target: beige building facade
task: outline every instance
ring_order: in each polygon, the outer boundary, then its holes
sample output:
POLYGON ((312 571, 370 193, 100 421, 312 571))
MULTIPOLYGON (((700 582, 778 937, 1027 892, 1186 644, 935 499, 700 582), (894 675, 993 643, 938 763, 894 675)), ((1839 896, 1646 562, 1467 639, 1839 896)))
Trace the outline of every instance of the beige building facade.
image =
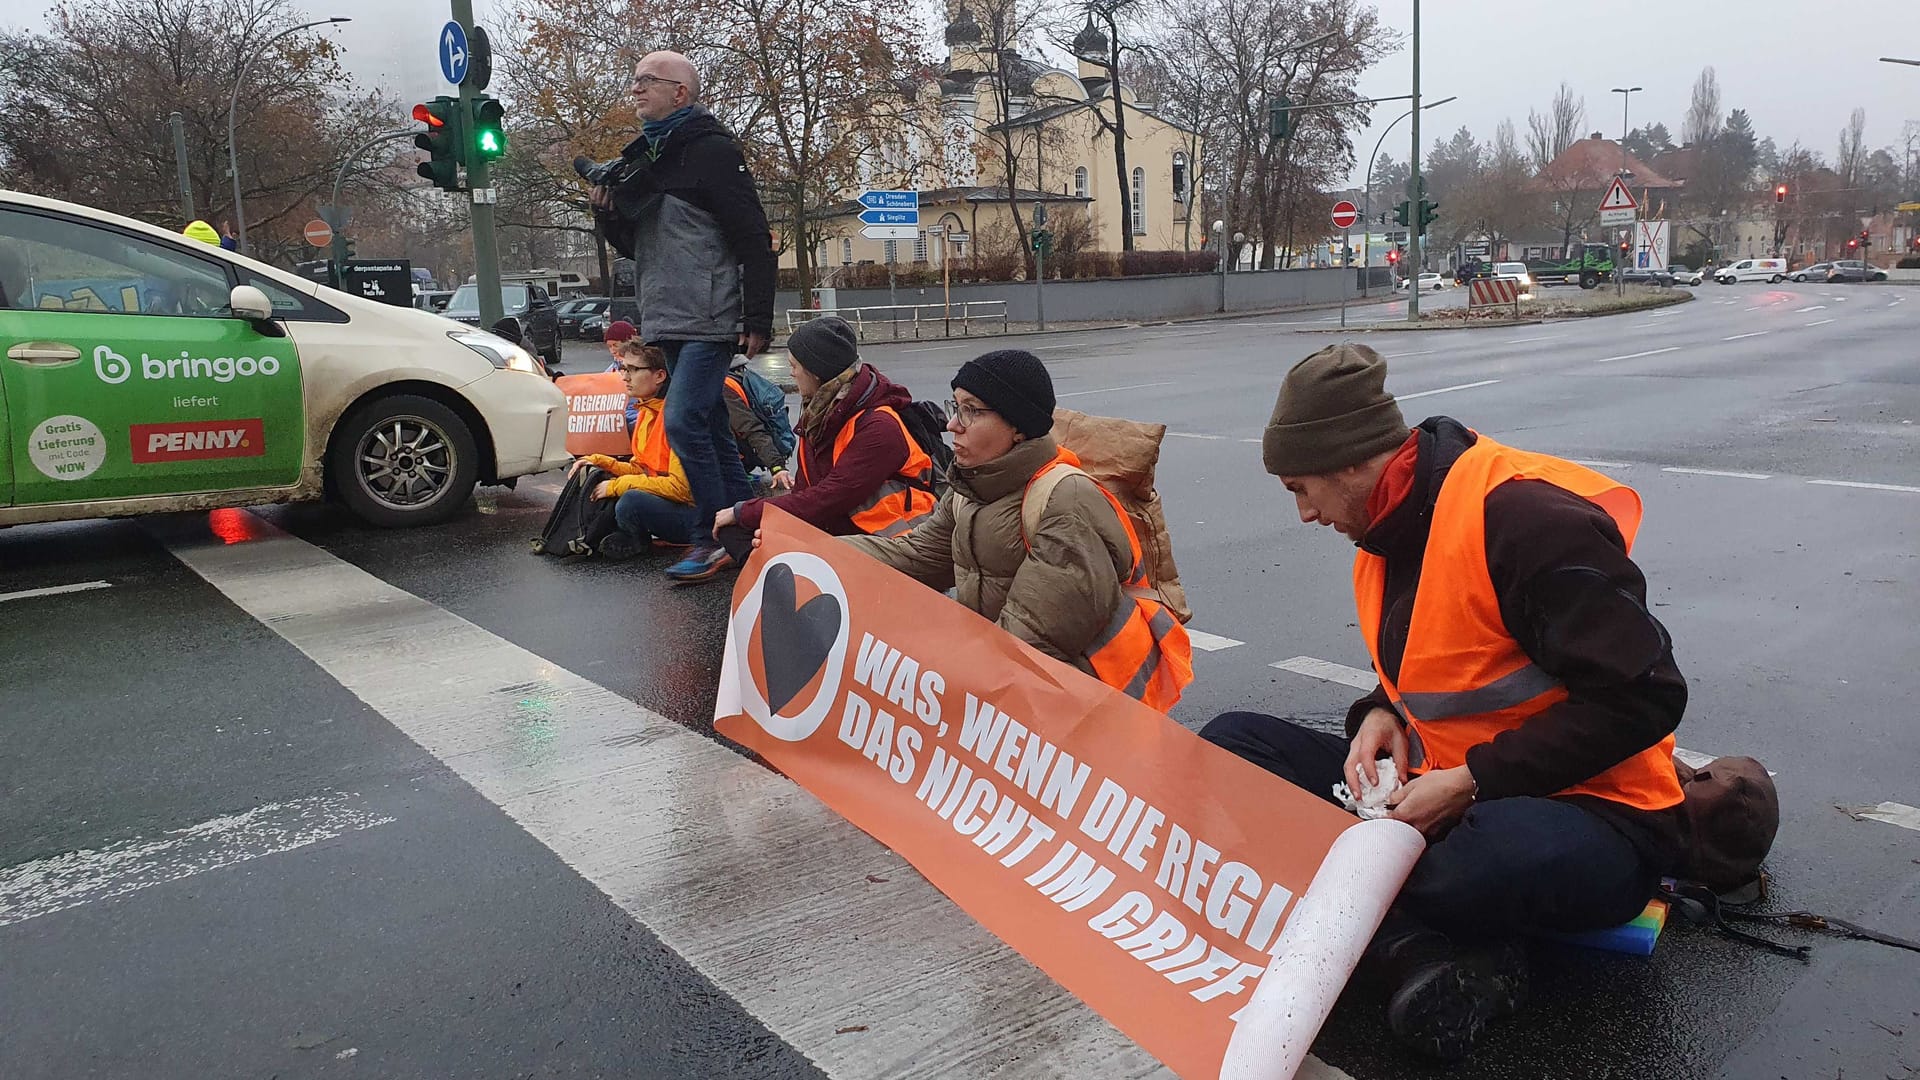
MULTIPOLYGON (((1001 87, 996 60, 971 15, 962 8, 947 29, 948 60, 944 68, 905 87, 898 103, 901 136, 894 147, 862 164, 864 187, 918 190, 920 222, 911 238, 880 240, 863 237, 855 191, 845 192, 848 201, 816 219, 819 240, 813 261, 829 278, 837 268, 862 263, 941 266, 942 260, 1015 256, 1021 249, 1013 212, 1017 201, 1020 223, 1031 230, 1035 204, 1046 206, 1047 226, 1059 238, 1077 232, 1082 250, 1119 252, 1130 232, 1135 250, 1200 250, 1205 232, 1198 210, 1200 144, 1193 134, 1162 118, 1123 88, 1121 95, 1126 141, 1126 186, 1133 204, 1122 212, 1112 130, 1116 105, 1103 69, 1081 60, 1073 73, 1017 55, 1008 57, 1008 86, 1001 87), (1009 199, 1004 159, 1009 142, 1014 150, 1016 199, 1009 199)), ((781 257, 783 268, 796 265, 793 251, 781 257)), ((1105 49, 1104 39, 1086 40, 1076 42, 1105 49)))

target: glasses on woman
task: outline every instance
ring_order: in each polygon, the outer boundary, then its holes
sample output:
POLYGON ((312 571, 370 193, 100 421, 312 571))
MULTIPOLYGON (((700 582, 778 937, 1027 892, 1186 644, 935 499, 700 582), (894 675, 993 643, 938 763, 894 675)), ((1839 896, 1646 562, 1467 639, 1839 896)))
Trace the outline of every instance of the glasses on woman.
POLYGON ((956 422, 959 428, 964 431, 983 416, 995 414, 995 410, 986 407, 961 404, 955 399, 949 399, 945 405, 948 418, 956 422))

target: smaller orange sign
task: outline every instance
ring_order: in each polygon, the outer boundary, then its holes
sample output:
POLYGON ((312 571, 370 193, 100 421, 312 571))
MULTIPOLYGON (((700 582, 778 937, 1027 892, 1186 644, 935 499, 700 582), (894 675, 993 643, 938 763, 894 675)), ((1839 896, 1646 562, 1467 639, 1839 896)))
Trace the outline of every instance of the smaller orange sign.
POLYGON ((623 456, 632 451, 626 412, 629 399, 622 376, 614 371, 563 376, 555 380, 555 384, 567 397, 569 413, 566 450, 576 457, 592 454, 623 456))
POLYGON ((333 241, 333 230, 325 221, 318 219, 313 219, 305 225, 303 234, 308 243, 315 247, 326 247, 333 241))

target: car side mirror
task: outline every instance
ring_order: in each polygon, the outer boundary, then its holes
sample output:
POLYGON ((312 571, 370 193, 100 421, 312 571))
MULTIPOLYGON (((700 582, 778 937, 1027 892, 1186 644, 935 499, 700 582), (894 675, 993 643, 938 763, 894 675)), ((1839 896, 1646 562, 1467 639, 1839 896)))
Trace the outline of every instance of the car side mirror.
POLYGON ((262 290, 255 286, 242 284, 232 287, 229 299, 229 309, 233 316, 248 321, 256 332, 269 337, 285 337, 285 331, 274 319, 274 309, 272 303, 262 290))
POLYGON ((524 345, 520 325, 517 319, 510 317, 500 319, 491 329, 491 332, 518 345, 524 345))

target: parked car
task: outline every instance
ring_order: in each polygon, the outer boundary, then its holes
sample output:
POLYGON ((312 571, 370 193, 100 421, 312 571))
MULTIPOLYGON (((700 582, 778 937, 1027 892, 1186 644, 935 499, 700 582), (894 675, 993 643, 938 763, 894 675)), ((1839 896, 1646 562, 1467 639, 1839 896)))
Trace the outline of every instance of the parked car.
POLYGON ((561 303, 556 311, 562 336, 577 339, 581 337, 581 324, 587 317, 599 314, 607 309, 609 299, 605 297, 583 297, 561 303))
POLYGON ((606 328, 611 322, 623 320, 638 325, 640 316, 637 301, 627 298, 616 298, 611 300, 606 310, 582 319, 580 335, 584 340, 604 341, 606 328))
MULTIPOLYGON (((557 372, 562 364, 562 342, 556 310, 544 288, 535 285, 505 284, 500 287, 503 316, 515 324, 518 342, 541 356, 550 372, 557 372)), ((481 323, 478 285, 466 284, 456 290, 443 313, 446 317, 477 326, 481 323)))
POLYGON ((1757 258, 1738 260, 1716 271, 1716 280, 1721 284, 1731 284, 1748 281, 1763 281, 1777 284, 1784 280, 1787 272, 1785 260, 1780 258, 1757 258))
POLYGON ((414 306, 421 310, 438 313, 444 310, 453 294, 451 290, 425 290, 416 295, 414 306))
POLYGON ((1675 282, 1675 276, 1665 268, 1659 267, 1642 268, 1638 267, 1627 267, 1619 271, 1620 279, 1627 284, 1651 284, 1670 288, 1675 282))
POLYGON ((1789 275, 1790 279, 1795 282, 1823 282, 1827 280, 1827 275, 1833 264, 1829 262, 1820 262, 1795 271, 1789 275))
POLYGON ((367 522, 384 526, 432 524, 456 514, 478 482, 501 482, 565 465, 568 406, 526 349, 420 310, 363 299, 167 229, 85 206, 0 189, 0 348, 12 359, 0 366, 0 431, 13 463, 0 487, 0 526, 334 498, 367 522))
POLYGON ((1882 281, 1888 280, 1888 274, 1883 270, 1861 260, 1839 260, 1834 262, 1826 278, 1828 283, 1882 281))
POLYGON ((1702 285, 1707 275, 1700 270, 1688 268, 1684 265, 1669 263, 1665 270, 1672 276, 1675 284, 1694 286, 1702 285))

